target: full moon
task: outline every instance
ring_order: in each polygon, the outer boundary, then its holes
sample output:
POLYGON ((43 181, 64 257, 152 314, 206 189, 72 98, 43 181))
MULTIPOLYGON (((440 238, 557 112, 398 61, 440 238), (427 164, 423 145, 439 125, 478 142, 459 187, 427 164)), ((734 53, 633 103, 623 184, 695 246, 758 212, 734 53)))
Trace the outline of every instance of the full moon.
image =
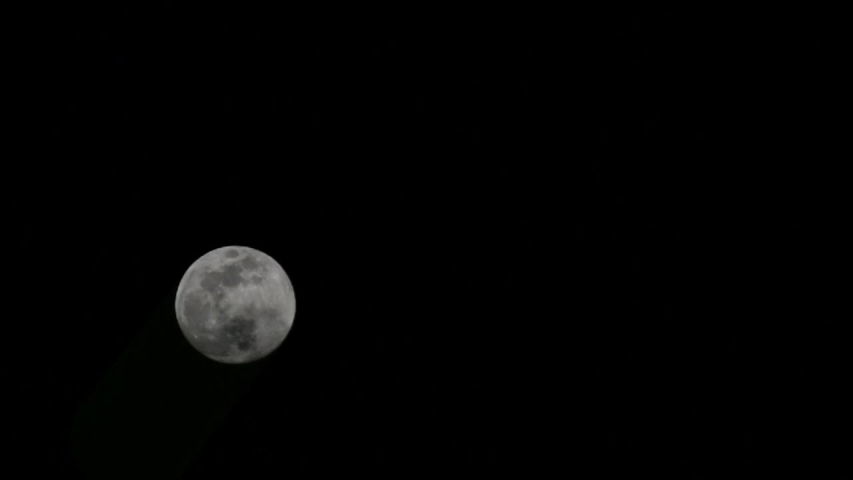
POLYGON ((184 274, 177 292, 175 307, 178 321, 183 334, 195 349, 212 360, 234 364, 251 362, 267 356, 281 344, 291 328, 295 314, 295 296, 289 277, 274 259, 260 251, 245 246, 228 246, 211 251, 196 260, 184 274))

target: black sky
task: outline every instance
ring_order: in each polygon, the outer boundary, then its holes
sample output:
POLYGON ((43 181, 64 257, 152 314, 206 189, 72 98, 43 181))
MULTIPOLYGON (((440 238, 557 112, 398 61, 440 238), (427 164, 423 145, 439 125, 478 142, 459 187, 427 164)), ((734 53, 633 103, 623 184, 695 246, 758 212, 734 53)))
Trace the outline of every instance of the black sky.
POLYGON ((828 130, 811 125, 788 138, 768 126, 781 115, 813 108, 821 98, 792 96, 780 106, 777 68, 799 61, 815 71, 822 65, 820 40, 767 42, 744 21, 730 23, 723 34, 708 18, 680 12, 626 12, 541 22, 465 19, 416 28, 414 19, 374 28, 341 18, 327 24, 295 12, 181 12, 151 5, 53 13, 48 35, 25 35, 24 113, 18 123, 27 145, 10 163, 6 192, 11 255, 27 279, 21 298, 26 339, 5 366, 12 388, 12 435, 29 467, 48 467, 64 478, 215 478, 226 475, 302 478, 308 475, 490 475, 506 471, 531 479, 548 472, 600 479, 653 470, 687 478, 718 478, 737 466, 748 473, 814 465, 830 471, 846 443, 834 440, 849 419, 838 414, 847 397, 835 378, 850 378, 849 325, 838 317, 817 314, 806 279, 809 211, 800 198, 810 185, 783 161, 763 163, 781 155, 819 155, 828 130), (278 352, 255 364, 231 367, 206 360, 183 339, 174 316, 174 295, 185 269, 201 255, 224 245, 250 245, 276 258, 292 279, 298 304, 294 327, 278 352))

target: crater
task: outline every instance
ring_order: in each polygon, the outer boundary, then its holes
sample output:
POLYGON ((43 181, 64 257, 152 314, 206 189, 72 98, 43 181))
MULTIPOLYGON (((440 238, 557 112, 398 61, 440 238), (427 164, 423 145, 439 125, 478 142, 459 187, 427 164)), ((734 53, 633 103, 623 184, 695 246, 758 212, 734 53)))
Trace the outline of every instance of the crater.
POLYGON ((216 291, 218 287, 222 282, 224 276, 222 272, 218 271, 211 271, 204 274, 202 274, 202 278, 200 282, 200 286, 204 289, 210 292, 216 291))
POLYGON ((242 352, 248 351, 254 349, 258 342, 256 337, 257 325, 254 319, 249 318, 237 315, 233 317, 223 326, 222 333, 225 341, 230 344, 236 345, 237 349, 242 352))
POLYGON ((247 270, 255 270, 261 268, 262 265, 253 255, 249 255, 241 261, 242 266, 247 270))
POLYGON ((244 283, 241 273, 243 269, 240 265, 236 264, 226 265, 222 270, 213 270, 202 274, 201 280, 199 284, 202 288, 215 296, 217 295, 221 296, 222 292, 222 287, 232 288, 244 283))
POLYGON ((235 287, 242 283, 242 278, 240 274, 242 270, 240 266, 232 264, 225 267, 222 278, 222 285, 229 287, 235 287))

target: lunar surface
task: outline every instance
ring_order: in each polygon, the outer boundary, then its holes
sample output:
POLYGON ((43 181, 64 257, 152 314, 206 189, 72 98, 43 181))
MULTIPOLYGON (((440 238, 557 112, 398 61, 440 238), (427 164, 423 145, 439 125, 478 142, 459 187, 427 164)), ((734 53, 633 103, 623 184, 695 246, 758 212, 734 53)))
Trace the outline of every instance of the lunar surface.
POLYGON ((249 247, 229 246, 211 251, 194 262, 184 275, 178 289, 175 306, 180 329, 194 348, 209 358, 222 363, 246 363, 265 357, 281 344, 291 328, 295 314, 295 297, 291 282, 281 266, 268 255, 249 247))

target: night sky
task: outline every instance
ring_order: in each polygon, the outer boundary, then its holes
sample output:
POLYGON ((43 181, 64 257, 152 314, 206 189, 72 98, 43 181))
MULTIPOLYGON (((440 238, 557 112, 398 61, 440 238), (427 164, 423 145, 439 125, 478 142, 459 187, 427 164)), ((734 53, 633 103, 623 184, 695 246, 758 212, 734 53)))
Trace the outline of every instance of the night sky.
POLYGON ((848 478, 837 462, 850 444, 838 439, 849 425, 850 329, 846 317, 822 312, 828 292, 809 271, 818 265, 806 192, 811 186, 798 168, 772 158, 820 156, 829 131, 810 122, 791 137, 769 126, 781 116, 818 108, 823 90, 776 101, 788 89, 769 80, 791 79, 792 61, 815 73, 823 66, 820 39, 767 44, 746 22, 719 31, 708 18, 670 10, 535 21, 474 15, 422 26, 420 15, 370 28, 339 11, 333 19, 294 11, 184 11, 159 5, 51 12, 41 34, 22 36, 24 114, 17 123, 26 146, 7 159, 5 233, 19 278, 14 304, 24 305, 4 372, 9 383, 11 459, 64 478, 292 478, 376 475, 398 478, 508 475, 512 478, 635 478, 651 471, 684 479, 727 478, 733 470, 758 477, 776 469, 814 473, 813 478, 848 478), (198 257, 223 245, 249 245, 277 259, 293 282, 297 305, 293 327, 278 351, 255 363, 237 366, 211 362, 188 345, 177 324, 173 301, 183 273, 198 257))

